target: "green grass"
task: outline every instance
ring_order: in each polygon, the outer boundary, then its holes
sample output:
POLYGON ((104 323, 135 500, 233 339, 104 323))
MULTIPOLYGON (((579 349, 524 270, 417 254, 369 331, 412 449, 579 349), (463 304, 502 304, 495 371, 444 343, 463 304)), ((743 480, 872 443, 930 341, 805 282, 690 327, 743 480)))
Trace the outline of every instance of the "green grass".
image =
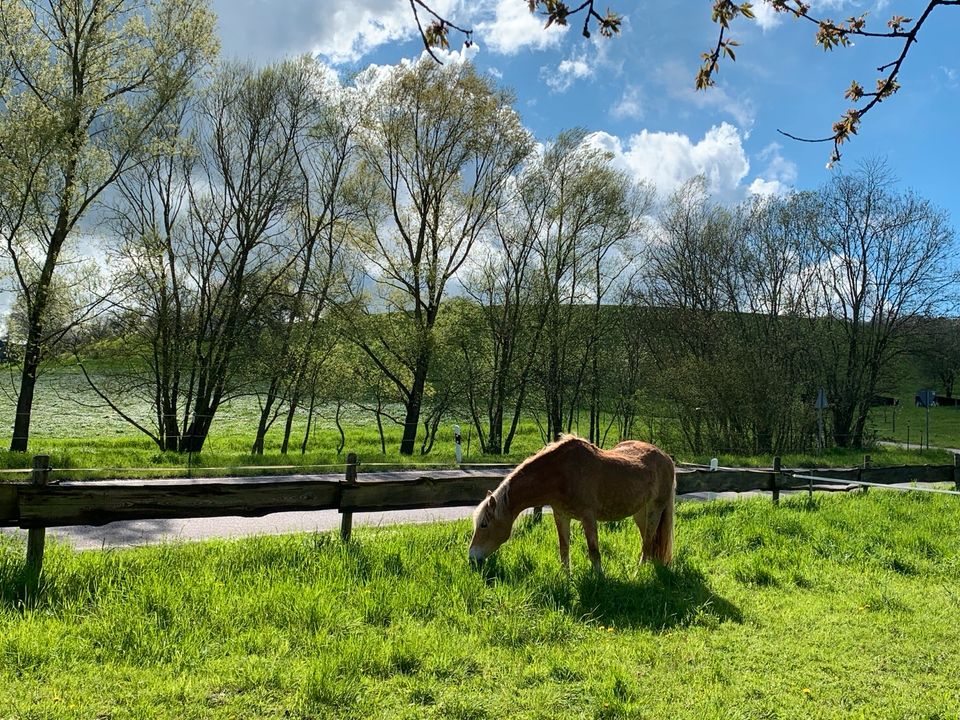
MULTIPOLYGON (((340 437, 333 420, 334 408, 324 405, 317 415, 307 451, 301 455, 300 444, 307 419, 302 411, 295 420, 290 453, 281 455, 282 420, 278 421, 267 435, 264 455, 249 454, 260 410, 254 396, 239 397, 223 405, 215 419, 203 453, 189 457, 175 453, 161 453, 149 439, 104 407, 74 366, 54 366, 46 370, 38 382, 29 453, 8 453, 9 433, 0 433, 0 468, 29 468, 34 454, 49 454, 56 478, 107 477, 183 476, 192 468, 254 466, 299 465, 312 472, 341 472, 348 451, 358 453, 363 471, 383 464, 396 467, 424 463, 452 465, 454 461, 452 424, 463 426, 465 459, 469 462, 518 462, 541 448, 544 440, 536 423, 530 419, 522 421, 509 456, 482 456, 466 413, 452 414, 442 425, 434 450, 425 456, 419 454, 419 440, 414 456, 399 455, 400 427, 390 424, 386 425, 386 454, 382 453, 372 414, 351 407, 344 408, 345 445, 341 455, 335 451, 340 437), (104 468, 103 472, 89 472, 83 468, 104 468)), ((910 422, 912 444, 918 444, 923 411, 903 404, 897 414, 897 432, 893 434, 891 409, 876 408, 872 419, 877 438, 906 440, 906 426, 910 422)), ((952 463, 952 456, 941 451, 880 447, 868 449, 875 465, 952 463)), ((830 449, 826 453, 789 455, 782 458, 785 467, 850 466, 861 464, 865 450, 830 449)), ((960 447, 960 408, 934 408, 931 412, 931 446, 960 447)), ((681 461, 709 463, 710 456, 695 456, 684 452, 675 427, 658 417, 652 429, 643 422, 638 430, 643 439, 652 439, 681 461)), ((771 466, 773 457, 719 454, 721 464, 729 466, 771 466)), ((14 402, 9 392, 0 394, 0 417, 13 418, 14 402)), ((142 402, 124 406, 136 419, 147 421, 150 407, 142 402)), ((110 365, 101 363, 92 371, 99 383, 105 380, 110 365)), ((23 475, 2 473, 0 480, 22 479, 23 475)), ((615 430, 608 436, 607 447, 618 442, 615 430)), ((219 471, 193 470, 196 475, 223 474, 219 471)), ((267 471, 257 469, 232 474, 262 474, 267 471)), ((9 386, 12 381, 8 376, 2 386, 9 386)), ((586 433, 586 416, 581 428, 586 433)))
MULTIPOLYGON (((873 414, 874 423, 878 437, 882 439, 904 443, 909 440, 911 446, 919 446, 922 442, 926 444, 927 435, 926 428, 927 423, 926 408, 916 408, 911 400, 909 404, 903 399, 896 412, 895 429, 892 408, 875 408, 873 414)), ((929 446, 935 447, 960 448, 960 406, 955 407, 934 407, 929 409, 929 446)))
POLYGON ((41 594, 25 598, 19 587, 23 546, 4 539, 0 553, 0 718, 703 718, 953 718, 960 706, 960 590, 960 504, 955 497, 873 491, 861 495, 790 498, 777 507, 764 500, 681 505, 677 514, 677 561, 671 570, 637 565, 638 537, 631 523, 610 524, 600 530, 606 576, 589 571, 582 535, 576 533, 569 580, 560 569, 552 523, 524 524, 481 574, 467 569, 468 523, 358 530, 348 547, 326 533, 78 554, 59 544, 48 550, 41 594))

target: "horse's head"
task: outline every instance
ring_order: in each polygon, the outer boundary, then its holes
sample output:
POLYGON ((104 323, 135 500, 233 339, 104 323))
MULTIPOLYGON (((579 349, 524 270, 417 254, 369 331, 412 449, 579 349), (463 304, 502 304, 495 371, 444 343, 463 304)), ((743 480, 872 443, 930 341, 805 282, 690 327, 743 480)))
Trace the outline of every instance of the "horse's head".
POLYGON ((510 537, 512 528, 512 519, 506 508, 507 501, 505 495, 499 502, 493 493, 488 491, 487 496, 474 512, 474 533, 469 550, 469 559, 475 563, 481 563, 498 549, 510 537))

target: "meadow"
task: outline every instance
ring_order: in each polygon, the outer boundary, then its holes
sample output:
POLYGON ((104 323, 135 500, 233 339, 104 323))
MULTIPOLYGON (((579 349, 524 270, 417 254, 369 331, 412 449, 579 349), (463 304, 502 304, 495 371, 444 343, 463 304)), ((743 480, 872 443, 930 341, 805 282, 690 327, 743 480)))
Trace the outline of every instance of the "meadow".
MULTIPOLYGON (((453 424, 462 425, 464 458, 468 462, 517 462, 540 449, 544 442, 540 427, 532 416, 522 420, 511 453, 501 456, 483 456, 466 413, 452 414, 442 423, 434 449, 427 454, 409 456, 399 455, 400 426, 385 424, 386 453, 382 453, 373 414, 345 404, 340 415, 346 441, 341 454, 335 450, 341 438, 334 422, 335 406, 328 404, 319 407, 306 451, 301 453, 299 444, 306 424, 306 412, 299 413, 294 424, 290 453, 280 454, 282 418, 268 433, 263 456, 249 453, 260 411, 257 397, 253 394, 235 398, 224 405, 218 413, 203 452, 192 456, 160 452, 154 443, 119 418, 96 397, 76 368, 65 365, 49 367, 39 379, 30 443, 30 453, 8 453, 9 431, 0 434, 0 468, 29 468, 34 454, 49 454, 53 467, 70 471, 60 473, 60 477, 123 477, 204 474, 203 468, 284 466, 293 465, 312 472, 340 472, 347 452, 357 452, 363 466, 427 464, 454 465, 453 424), (103 468, 94 473, 87 468, 103 468)), ((868 449, 875 464, 952 463, 950 454, 934 449, 921 451, 917 446, 923 411, 904 404, 897 411, 896 432, 892 428, 891 409, 875 408, 872 428, 877 439, 905 441, 908 421, 912 431, 912 449, 878 446, 868 449)), ((640 439, 651 440, 675 455, 679 461, 709 463, 710 457, 687 453, 669 419, 657 418, 651 426, 641 421, 638 433, 640 439)), ((859 465, 863 460, 864 450, 831 448, 823 452, 784 455, 784 466, 826 467, 859 465)), ((960 408, 932 408, 931 413, 931 446, 960 447, 960 408)), ((724 466, 771 466, 772 457, 731 454, 718 447, 715 454, 724 466)), ((15 407, 9 378, 0 387, 0 417, 12 418, 15 407)), ((147 420, 150 408, 142 402, 124 408, 139 420, 147 420)), ((615 428, 608 436, 607 446, 617 441, 615 428)), ((109 366, 102 366, 98 381, 109 373, 109 366)), ((582 422, 584 434, 588 426, 586 415, 582 422)), ((257 469, 239 472, 271 472, 257 469)))
POLYGON ((23 595, 21 546, 5 538, 0 547, 0 718, 461 718, 955 718, 960 707, 960 624, 960 504, 956 497, 873 491, 863 494, 787 498, 778 508, 765 499, 679 505, 676 562, 670 569, 638 564, 639 540, 632 523, 613 523, 600 529, 605 576, 589 570, 582 533, 575 524, 571 576, 560 570, 553 522, 522 522, 511 541, 478 573, 467 565, 468 522, 358 530, 347 545, 327 533, 78 553, 56 543, 48 551, 40 595, 23 595))

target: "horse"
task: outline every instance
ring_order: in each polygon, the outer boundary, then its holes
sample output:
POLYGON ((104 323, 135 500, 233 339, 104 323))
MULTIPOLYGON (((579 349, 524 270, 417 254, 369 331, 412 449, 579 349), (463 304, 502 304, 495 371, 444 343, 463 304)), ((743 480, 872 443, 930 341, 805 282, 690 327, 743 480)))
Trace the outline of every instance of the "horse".
POLYGON ((564 436, 526 460, 513 470, 494 491, 490 491, 473 513, 474 533, 469 550, 469 559, 479 565, 509 539, 515 520, 524 509, 548 505, 552 508, 559 539, 559 551, 562 564, 569 571, 570 519, 578 519, 584 528, 590 561, 596 571, 602 570, 597 531, 597 521, 611 521, 633 516, 643 540, 641 562, 656 561, 665 565, 672 561, 675 494, 675 467, 671 457, 652 444, 639 441, 623 441, 610 450, 604 450, 577 436, 564 436))

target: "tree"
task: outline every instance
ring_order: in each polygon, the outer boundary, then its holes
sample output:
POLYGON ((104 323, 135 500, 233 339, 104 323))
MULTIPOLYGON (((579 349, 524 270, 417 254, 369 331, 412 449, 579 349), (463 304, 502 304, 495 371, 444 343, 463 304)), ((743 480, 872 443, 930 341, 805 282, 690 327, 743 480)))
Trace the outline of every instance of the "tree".
POLYGON ((266 432, 285 409, 286 419, 282 452, 286 453, 291 426, 307 380, 319 359, 312 346, 320 338, 324 317, 330 305, 346 295, 353 276, 348 246, 349 225, 357 219, 358 190, 352 168, 358 119, 347 90, 323 74, 319 65, 309 62, 312 79, 303 87, 311 99, 306 105, 302 133, 293 146, 298 172, 299 197, 291 209, 293 220, 290 227, 293 245, 301 249, 289 271, 276 313, 263 334, 262 362, 267 388, 261 400, 261 411, 252 453, 263 454, 266 432))
POLYGON ((474 300, 473 307, 463 313, 459 348, 463 359, 467 402, 482 450, 491 454, 509 453, 527 395, 532 371, 538 360, 536 351, 546 319, 545 306, 537 292, 535 254, 534 249, 546 217, 546 206, 550 199, 542 184, 541 159, 535 159, 519 176, 495 213, 495 221, 486 236, 483 251, 464 277, 464 290, 474 300), (509 427, 504 434, 504 423, 509 413, 509 427))
POLYGON ((954 254, 954 233, 944 212, 908 191, 898 191, 887 168, 877 161, 860 166, 854 173, 838 175, 818 193, 819 212, 814 234, 817 256, 817 270, 807 316, 831 320, 820 324, 817 346, 827 390, 832 406, 834 440, 841 446, 862 446, 870 404, 886 366, 906 348, 906 341, 918 326, 917 318, 940 315, 952 304, 951 288, 958 280, 949 263, 954 254))
POLYGON ((59 329, 46 326, 49 304, 65 243, 100 195, 136 164, 139 153, 157 139, 159 119, 215 54, 214 19, 205 0, 46 0, 1 0, 0 9, 0 52, 6 65, 0 93, 0 231, 24 305, 26 336, 11 451, 27 450, 37 371, 51 335, 59 329))
POLYGON ((316 78, 311 60, 296 60, 257 70, 243 66, 226 66, 205 93, 195 112, 170 118, 171 122, 191 119, 196 123, 194 146, 175 154, 161 154, 145 160, 121 182, 115 225, 122 240, 120 267, 134 290, 119 317, 121 331, 138 357, 123 392, 107 392, 88 378, 102 399, 118 414, 153 439, 161 449, 196 453, 202 449, 215 416, 223 402, 248 388, 252 356, 260 352, 252 343, 269 320, 268 309, 276 309, 288 288, 285 283, 304 254, 306 238, 294 229, 294 211, 302 197, 301 175, 294 147, 309 126, 316 78), (153 428, 123 410, 120 399, 137 393, 154 407, 153 428))
POLYGON ((363 164, 377 193, 366 213, 365 227, 357 242, 372 286, 378 291, 376 310, 393 314, 398 322, 381 323, 373 318, 359 324, 366 331, 355 335, 356 342, 397 387, 405 407, 404 430, 399 452, 410 455, 413 451, 433 348, 433 332, 451 281, 463 265, 497 206, 506 183, 531 148, 530 139, 510 105, 512 99, 467 64, 438 65, 422 61, 412 67, 395 69, 386 79, 359 78, 359 84, 370 83, 360 144, 363 164), (394 361, 400 363, 402 371, 395 371, 394 361))
POLYGON ((646 329, 650 357, 657 364, 656 394, 672 403, 686 444, 695 451, 765 453, 807 448, 812 437, 810 418, 803 401, 816 386, 817 369, 810 360, 811 344, 806 331, 813 320, 806 315, 815 262, 810 239, 816 204, 806 195, 755 200, 735 208, 722 208, 709 199, 702 178, 681 187, 669 200, 659 220, 656 240, 648 247, 642 289, 649 308, 638 320, 646 329))
POLYGON ((938 381, 943 386, 943 394, 949 398, 953 397, 955 386, 960 370, 960 322, 955 318, 936 317, 923 320, 922 327, 917 330, 920 337, 920 344, 913 354, 919 357, 927 374, 938 381))
POLYGON ((545 435, 550 441, 562 432, 571 432, 582 402, 591 407, 591 439, 597 439, 597 406, 584 393, 590 393, 590 375, 597 362, 596 349, 603 331, 601 307, 619 277, 629 266, 640 217, 652 198, 648 189, 635 187, 626 175, 611 168, 609 156, 585 142, 585 132, 578 130, 561 134, 545 153, 529 180, 529 192, 542 194, 543 200, 529 201, 544 213, 537 225, 533 248, 537 300, 542 313, 543 333, 538 352, 541 371, 535 376, 543 391, 546 418, 545 435))

